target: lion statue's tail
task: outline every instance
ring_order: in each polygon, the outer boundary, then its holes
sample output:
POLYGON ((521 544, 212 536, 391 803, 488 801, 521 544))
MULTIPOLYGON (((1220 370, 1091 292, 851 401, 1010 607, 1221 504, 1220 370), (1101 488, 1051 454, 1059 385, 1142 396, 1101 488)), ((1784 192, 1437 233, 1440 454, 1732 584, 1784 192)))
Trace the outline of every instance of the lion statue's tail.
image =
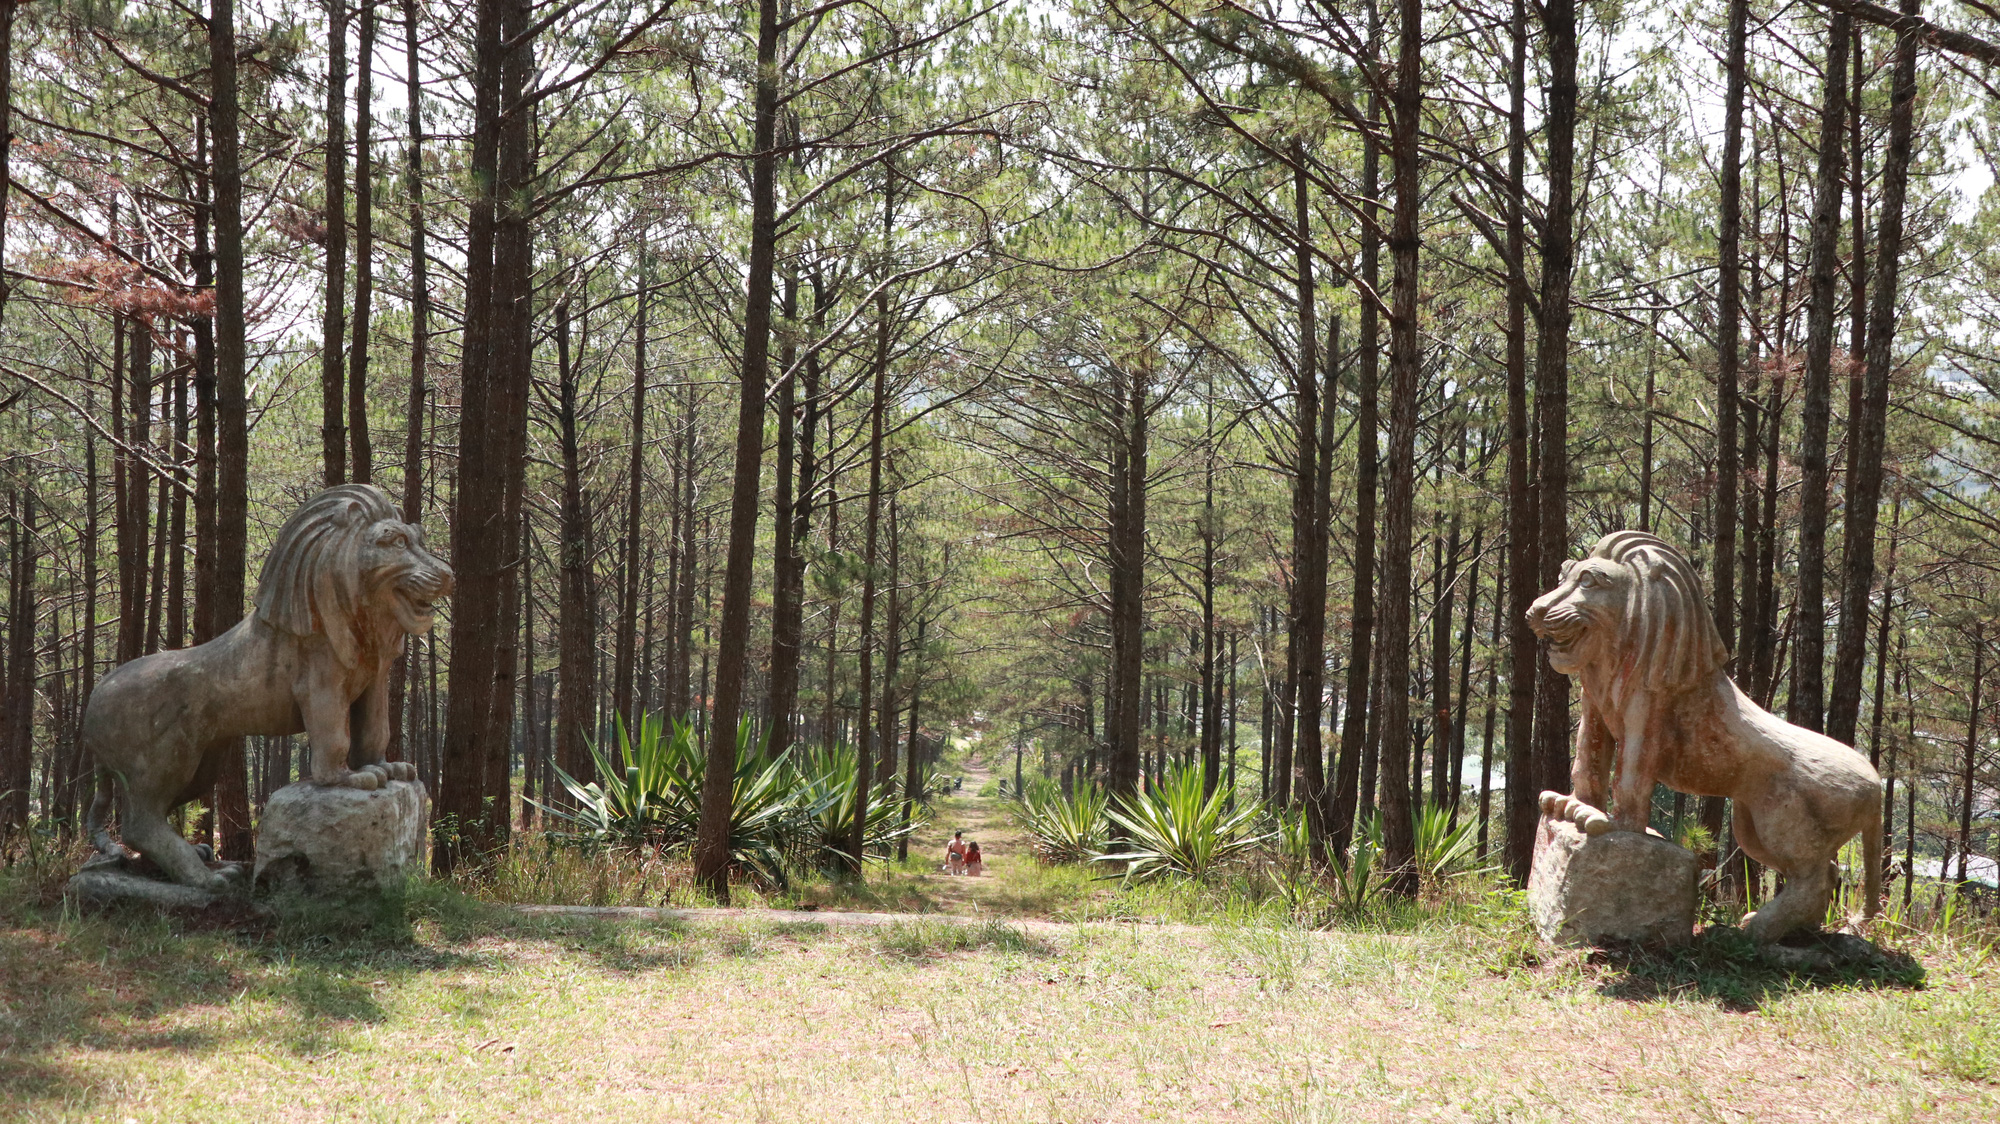
POLYGON ((1870 921, 1876 917, 1881 907, 1884 841, 1881 825, 1881 810, 1878 802, 1863 829, 1864 900, 1862 906, 1862 922, 1870 921))
POLYGON ((107 825, 113 810, 115 801, 114 778, 111 770, 100 766, 96 771, 95 792, 87 813, 86 828, 94 845, 101 854, 116 855, 124 853, 124 847, 111 839, 107 825))

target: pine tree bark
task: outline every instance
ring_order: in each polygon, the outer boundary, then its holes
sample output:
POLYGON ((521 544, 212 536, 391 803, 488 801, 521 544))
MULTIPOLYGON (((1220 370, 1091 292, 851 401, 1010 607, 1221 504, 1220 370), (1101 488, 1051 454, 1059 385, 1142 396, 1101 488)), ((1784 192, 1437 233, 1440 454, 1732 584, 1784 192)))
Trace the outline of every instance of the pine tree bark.
MULTIPOLYGON (((646 268, 642 260, 637 305, 631 420, 629 428, 628 489, 623 554, 623 575, 614 669, 614 713, 635 728, 638 716, 633 706, 637 656, 637 629, 641 582, 639 546, 643 507, 648 311, 646 268)), ((643 260, 646 250, 642 238, 640 252, 643 260)))
POLYGON ((533 65, 528 0, 480 0, 475 13, 473 53, 474 103, 465 276, 465 316, 461 363, 463 374, 452 562, 458 580, 452 622, 446 729, 436 821, 441 835, 432 857, 438 874, 449 874, 462 861, 480 861, 504 842, 510 826, 508 784, 518 643, 520 518, 524 476, 531 289, 529 211, 532 206, 532 114, 520 106, 533 65))
POLYGON ((1509 253, 1506 306, 1508 486, 1508 569, 1511 579, 1508 607, 1508 702, 1505 721, 1506 757, 1506 866, 1516 885, 1526 886, 1537 822, 1533 737, 1538 654, 1535 636, 1527 623, 1527 611, 1536 595, 1534 580, 1540 573, 1538 492, 1529 475, 1532 438, 1527 385, 1527 282, 1525 266, 1525 88, 1527 29, 1525 0, 1514 0, 1510 22, 1511 50, 1509 84, 1507 241, 1509 253))
POLYGON ((374 220, 372 133, 373 61, 376 33, 376 0, 359 0, 358 56, 355 95, 355 142, 354 195, 355 213, 354 304, 347 393, 348 432, 351 448, 351 479, 359 484, 373 482, 372 444, 367 413, 367 386, 373 290, 374 220))
MULTIPOLYGON (((1536 403, 1539 420, 1538 579, 1541 589, 1553 588, 1570 549, 1567 515, 1568 465, 1568 362, 1574 256, 1574 197, 1575 133, 1578 95, 1576 0, 1554 0, 1543 7, 1542 21, 1549 57, 1549 84, 1545 125, 1548 195, 1542 244, 1542 269, 1539 300, 1541 330, 1536 354, 1536 403)), ((1536 691, 1534 775, 1537 789, 1569 790, 1569 679, 1541 660, 1536 691)))
POLYGON ((416 0, 403 0, 404 15, 408 138, 405 158, 408 196, 411 282, 411 327, 410 384, 406 423, 403 490, 404 520, 419 525, 424 511, 424 422, 427 412, 431 306, 424 183, 422 89, 416 0))
MULTIPOLYGON (((863 577, 858 668, 859 700, 855 721, 856 787, 853 818, 849 826, 848 855, 852 865, 851 876, 859 881, 863 874, 865 832, 873 768, 871 723, 876 687, 874 676, 878 545, 882 504, 885 421, 891 341, 890 304, 886 288, 878 288, 874 300, 874 354, 872 358, 872 385, 869 403, 868 476, 864 540, 863 577)), ((885 249, 893 231, 894 178, 885 179, 882 227, 885 249)))
MULTIPOLYGON (((1356 389, 1355 540, 1352 549, 1353 582, 1345 706, 1334 782, 1329 844, 1333 857, 1344 863, 1364 795, 1362 760, 1367 751, 1369 688, 1375 672, 1371 661, 1376 619, 1376 514, 1379 471, 1379 315, 1375 300, 1361 300, 1356 389)), ((1362 280, 1370 293, 1379 293, 1380 240, 1378 222, 1380 153, 1372 132, 1362 136, 1362 184, 1364 219, 1360 235, 1362 280)), ((1371 3, 1368 46, 1371 59, 1379 54, 1379 16, 1371 3)), ((1371 124, 1379 120, 1379 99, 1371 86, 1366 110, 1371 124)))
POLYGON ((929 619, 920 617, 917 623, 913 654, 917 667, 911 676, 908 735, 904 759, 905 776, 902 793, 901 826, 906 831, 898 840, 898 861, 906 860, 908 856, 908 829, 913 819, 918 799, 922 792, 923 775, 918 742, 922 678, 922 663, 929 619))
POLYGON ((880 698, 877 704, 879 749, 875 783, 886 786, 895 779, 897 717, 900 708, 899 687, 904 599, 902 593, 900 562, 900 499, 898 490, 888 495, 887 558, 887 604, 883 646, 883 669, 880 698))
MULTIPOLYGON (((0 263, 5 261, 7 222, 7 200, 10 184, 10 144, 3 138, 11 138, 12 65, 13 31, 18 0, 0 0, 0 263)), ((0 270, 0 326, 4 326, 4 314, 11 287, 4 270, 0 270)))
MULTIPOLYGON (((207 120, 213 149, 213 219, 215 239, 215 519, 214 572, 206 634, 211 638, 234 626, 244 613, 246 575, 248 504, 248 430, 241 164, 234 0, 211 0, 209 38, 212 93, 207 120)), ((246 862, 254 857, 245 760, 241 740, 224 752, 215 792, 220 859, 246 862)))
POLYGON ((1741 291, 1741 253, 1742 123, 1746 81, 1747 0, 1730 0, 1725 56, 1726 84, 1723 152, 1720 170, 1717 355, 1716 487, 1714 505, 1714 616, 1724 647, 1733 650, 1736 640, 1736 539, 1737 493, 1741 470, 1738 458, 1738 428, 1742 308, 1741 291))
MULTIPOLYGON (((781 297, 781 312, 787 327, 780 342, 773 508, 772 601, 771 645, 768 672, 770 724, 768 739, 772 754, 784 753, 794 742, 802 633, 804 560, 797 517, 798 495, 794 488, 803 486, 799 467, 801 434, 797 416, 799 374, 797 367, 798 276, 795 267, 787 266, 781 297)), ((811 444, 811 425, 804 431, 805 443, 811 444)))
MULTIPOLYGON (((1960 796, 1959 819, 1957 839, 1958 867, 1956 879, 1960 893, 1965 893, 1968 881, 1970 852, 1972 847, 1972 808, 1979 746, 1978 731, 1981 714, 1983 677, 1985 666, 1986 645, 1983 621, 1975 623, 1972 640, 1973 654, 1969 695, 1969 708, 1961 774, 1959 778, 1960 796)), ((1940 874, 1945 872, 1941 863, 1940 874)))
POLYGON ((734 465, 712 716, 707 748, 695 861, 695 879, 723 905, 728 902, 728 837, 738 722, 742 715, 743 683, 750 636, 750 614, 763 447, 764 397, 768 376, 776 242, 775 130, 778 106, 777 57, 780 37, 779 0, 760 0, 753 119, 750 247, 734 465))
POLYGON ((1107 781, 1110 795, 1130 800, 1139 789, 1144 661, 1144 563, 1148 453, 1147 378, 1143 368, 1129 367, 1117 371, 1119 401, 1113 412, 1114 427, 1109 537, 1109 576, 1112 643, 1111 704, 1107 711, 1108 743, 1107 781))
POLYGON ((346 284, 347 257, 346 164, 347 0, 327 0, 327 65, 325 82, 324 223, 325 270, 322 317, 321 385, 322 401, 321 436, 324 486, 331 487, 347 482, 345 410, 346 284))
MULTIPOLYGON (((1321 398, 1322 363, 1319 348, 1309 196, 1303 143, 1295 139, 1292 145, 1298 349, 1294 370, 1295 416, 1295 477, 1293 497, 1293 580, 1291 621, 1297 731, 1294 743, 1312 862, 1322 867, 1326 862, 1327 811, 1321 729, 1325 667, 1324 641, 1327 574, 1326 508, 1320 492, 1323 414, 1331 411, 1321 398)), ((1281 796, 1290 777, 1280 775, 1281 796)))
POLYGON ((1825 543, 1830 476, 1827 447, 1830 418, 1832 346, 1836 315, 1841 195, 1845 170, 1844 151, 1851 21, 1837 12, 1829 20, 1814 205, 1811 222, 1807 330, 1799 460, 1801 468, 1797 601, 1794 610, 1792 673, 1786 719, 1807 729, 1822 730, 1824 721, 1824 605, 1825 543))
MULTIPOLYGON (((1917 33, 1908 30, 1898 33, 1893 71, 1888 145, 1884 158, 1868 325, 1865 333, 1866 353, 1859 412, 1850 419, 1841 606, 1827 733, 1837 740, 1853 744, 1867 638, 1868 608, 1874 577, 1874 545, 1883 485, 1888 396, 1896 329, 1900 260, 1914 127, 1917 50, 1917 33)), ((1917 0, 1904 0, 1903 14, 1916 15, 1917 0)))
MULTIPOLYGON (((1201 633, 1200 670, 1201 715, 1199 750, 1205 796, 1213 794, 1221 778, 1221 722, 1217 659, 1216 612, 1216 558, 1218 513, 1215 504, 1215 475, 1214 384, 1211 376, 1203 400, 1204 424, 1203 502, 1200 530, 1201 546, 1200 585, 1201 633)), ((1090 690, 1086 682, 1082 691, 1085 701, 1083 739, 1088 745, 1091 738, 1089 706, 1090 690)))
POLYGON ((1392 106, 1392 162, 1395 204, 1389 242, 1393 265, 1390 362, 1388 478, 1384 499, 1384 537, 1380 651, 1382 658, 1381 772, 1384 862, 1392 892, 1415 894, 1413 810, 1409 800, 1411 729, 1409 709, 1412 581, 1411 566, 1415 441, 1421 358, 1418 318, 1418 222, 1421 199, 1418 147, 1421 109, 1422 7, 1420 0, 1397 0, 1400 15, 1397 77, 1392 106))
POLYGON ((577 402, 578 380, 576 357, 572 352, 570 303, 565 300, 556 306, 558 373, 557 409, 562 481, 558 616, 560 693, 555 742, 556 766, 584 785, 596 780, 595 765, 586 747, 586 737, 594 725, 594 701, 597 689, 596 648, 591 609, 593 595, 589 541, 589 517, 583 485, 577 402))
MULTIPOLYGON (((425 425, 427 416, 430 301, 422 152, 422 86, 415 0, 403 0, 408 135, 405 152, 405 172, 407 181, 411 287, 410 367, 403 464, 403 518, 406 523, 421 526, 424 504, 424 471, 425 425)), ((406 695, 417 665, 413 645, 430 641, 410 641, 390 676, 391 733, 386 755, 389 760, 409 760, 412 756, 406 745, 406 725, 414 733, 417 713, 411 709, 405 722, 406 695)))
POLYGON ((25 829, 29 823, 35 718, 34 691, 37 674, 37 654, 34 642, 39 608, 37 502, 33 487, 22 488, 10 527, 11 592, 8 619, 9 652, 6 664, 5 754, 0 757, 6 768, 0 774, 0 837, 25 829))

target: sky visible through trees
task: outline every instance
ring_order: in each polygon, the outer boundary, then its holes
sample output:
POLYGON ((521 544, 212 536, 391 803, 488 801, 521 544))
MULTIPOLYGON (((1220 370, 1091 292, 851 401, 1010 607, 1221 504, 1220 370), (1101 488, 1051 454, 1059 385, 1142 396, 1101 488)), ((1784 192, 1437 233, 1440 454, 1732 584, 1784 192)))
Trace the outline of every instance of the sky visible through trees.
MULTIPOLYGON (((1096 3, 293 0, 0 0, 0 558, 0 830, 75 828, 91 782, 75 735, 92 685, 123 660, 208 639, 239 620, 269 539, 296 504, 333 482, 380 484, 458 571, 458 595, 395 675, 396 746, 437 796, 437 868, 478 867, 640 713, 693 716, 707 764, 696 874, 726 897, 728 787, 742 725, 775 747, 847 744, 872 776, 915 784, 946 732, 975 723, 1033 774, 1128 795, 1181 763, 1303 822, 1317 862, 1339 860, 1361 824, 1378 817, 1391 870, 1410 856, 1425 807, 1440 808, 1524 877, 1537 791, 1567 788, 1573 698, 1518 621, 1565 561, 1614 528, 1651 529, 1696 562, 1744 691, 1779 714, 1852 742, 1882 769, 1891 852, 1926 874, 1993 881, 2000 803, 2000 723, 1990 712, 2000 628, 2000 189, 2000 19, 1984 4, 1808 2, 1096 3)), ((292 739, 250 738, 188 826, 243 859, 256 807, 301 768, 292 739)), ((1654 823, 1685 838, 1699 824, 1730 893, 1754 886, 1720 801, 1658 793, 1654 823)), ((865 788, 848 846, 862 849, 865 788)))

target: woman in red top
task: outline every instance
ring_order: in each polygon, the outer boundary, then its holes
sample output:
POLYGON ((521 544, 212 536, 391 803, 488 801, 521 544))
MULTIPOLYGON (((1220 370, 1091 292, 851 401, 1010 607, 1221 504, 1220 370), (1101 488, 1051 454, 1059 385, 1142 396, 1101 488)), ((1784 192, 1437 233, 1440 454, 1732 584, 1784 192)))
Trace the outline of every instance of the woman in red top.
POLYGON ((983 857, 978 843, 976 841, 969 844, 964 857, 965 865, 965 873, 972 876, 980 876, 983 872, 983 857))

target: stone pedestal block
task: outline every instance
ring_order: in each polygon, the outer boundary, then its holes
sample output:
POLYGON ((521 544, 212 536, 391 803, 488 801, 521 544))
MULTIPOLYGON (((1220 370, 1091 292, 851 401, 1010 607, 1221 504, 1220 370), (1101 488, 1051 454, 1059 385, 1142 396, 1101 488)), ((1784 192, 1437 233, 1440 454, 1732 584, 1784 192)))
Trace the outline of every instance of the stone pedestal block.
POLYGON ((424 868, 428 833, 429 799, 421 782, 392 781, 373 791, 344 787, 322 787, 304 782, 289 785, 271 795, 257 828, 254 882, 261 888, 292 886, 323 892, 381 891, 424 868))
POLYGON ((1695 855, 1656 835, 1617 831, 1592 836, 1569 822, 1544 816, 1540 821, 1528 890, 1530 913, 1542 937, 1554 944, 1596 945, 1608 940, 1658 944, 1679 944, 1691 941, 1696 913, 1698 866, 1695 855))

